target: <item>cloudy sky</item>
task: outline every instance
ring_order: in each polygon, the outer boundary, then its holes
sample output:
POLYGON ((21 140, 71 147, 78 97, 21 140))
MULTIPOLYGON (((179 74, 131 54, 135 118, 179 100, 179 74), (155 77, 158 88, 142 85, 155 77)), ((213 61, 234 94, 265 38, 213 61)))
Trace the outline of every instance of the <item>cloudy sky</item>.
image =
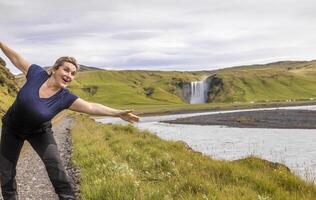
MULTIPOLYGON (((239 65, 265 63, 283 60, 316 60, 316 2, 312 0, 223 0, 98 0, 56 0, 52 1, 32 0, 0 0, 0 40, 17 51, 32 63, 36 63, 45 66, 51 65, 59 56, 70 55, 76 57, 81 64, 108 69, 137 69, 160 70, 208 70, 239 65)), ((10 70, 14 73, 19 72, 9 63, 10 70)))

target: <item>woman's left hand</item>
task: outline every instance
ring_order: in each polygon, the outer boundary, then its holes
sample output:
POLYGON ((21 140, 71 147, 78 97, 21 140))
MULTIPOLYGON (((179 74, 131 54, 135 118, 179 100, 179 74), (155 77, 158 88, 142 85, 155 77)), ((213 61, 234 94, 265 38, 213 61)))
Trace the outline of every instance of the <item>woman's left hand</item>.
POLYGON ((139 122, 139 119, 141 119, 137 116, 133 114, 132 115, 132 110, 119 110, 117 116, 126 121, 131 122, 129 123, 139 122))

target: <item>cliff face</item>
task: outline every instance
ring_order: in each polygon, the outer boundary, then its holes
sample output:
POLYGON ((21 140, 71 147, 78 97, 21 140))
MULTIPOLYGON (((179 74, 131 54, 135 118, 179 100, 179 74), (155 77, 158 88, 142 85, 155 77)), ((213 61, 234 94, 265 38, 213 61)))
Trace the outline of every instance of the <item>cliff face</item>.
POLYGON ((209 84, 210 85, 209 89, 207 93, 208 98, 207 102, 211 102, 215 100, 220 93, 223 92, 223 88, 224 84, 222 79, 215 74, 206 79, 206 80, 209 84))
POLYGON ((3 115, 5 112, 13 102, 15 98, 19 88, 16 80, 13 74, 5 67, 6 65, 5 61, 1 58, 0 59, 0 116, 4 116, 3 115))

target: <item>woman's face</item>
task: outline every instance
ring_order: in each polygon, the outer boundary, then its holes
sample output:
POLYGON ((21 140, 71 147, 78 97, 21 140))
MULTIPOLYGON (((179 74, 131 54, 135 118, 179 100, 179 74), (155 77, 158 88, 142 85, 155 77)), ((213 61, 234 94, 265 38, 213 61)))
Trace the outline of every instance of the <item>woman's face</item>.
POLYGON ((73 64, 68 62, 64 62, 63 64, 59 66, 57 70, 54 70, 53 76, 58 86, 65 88, 74 78, 76 74, 77 70, 77 68, 73 64))

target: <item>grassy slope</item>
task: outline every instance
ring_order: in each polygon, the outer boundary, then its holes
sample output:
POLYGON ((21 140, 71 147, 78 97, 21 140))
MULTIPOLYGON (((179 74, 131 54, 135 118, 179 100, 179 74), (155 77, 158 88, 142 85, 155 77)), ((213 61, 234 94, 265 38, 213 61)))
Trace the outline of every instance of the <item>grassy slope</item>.
MULTIPOLYGON (((316 61, 308 61, 304 62, 280 62, 263 65, 244 66, 224 69, 210 72, 205 71, 195 72, 170 72, 148 71, 119 71, 97 70, 86 70, 78 74, 75 81, 70 85, 70 89, 79 96, 87 100, 102 103, 110 106, 122 108, 131 108, 143 112, 152 112, 172 110, 193 109, 204 109, 218 107, 222 107, 241 106, 250 102, 260 103, 273 102, 298 101, 316 99, 316 79, 314 78, 316 74, 316 61), (181 93, 181 85, 195 80, 199 80, 205 75, 215 74, 223 80, 223 87, 215 97, 209 104, 189 105, 182 100, 181 93)), ((7 102, 3 102, 6 108, 12 100, 10 96, 7 102)), ((6 91, 6 88, 2 88, 1 91, 6 91)), ((18 81, 23 84, 23 79, 18 81)))
POLYGON ((18 89, 18 86, 14 77, 5 66, 5 62, 0 58, 0 118, 2 117, 5 112, 13 102, 17 93, 18 89))
POLYGON ((251 157, 237 161, 223 161, 215 160, 193 151, 181 142, 164 141, 146 131, 142 132, 131 126, 105 125, 96 123, 84 116, 77 116, 75 125, 72 131, 74 153, 72 160, 75 165, 80 167, 82 179, 81 186, 81 194, 84 199, 110 199, 115 200, 146 199, 150 200, 159 199, 234 199, 238 200, 249 199, 297 200, 316 199, 316 186, 303 181, 288 171, 286 167, 268 162, 255 157, 251 157))
POLYGON ((117 105, 121 106, 128 105, 163 105, 184 104, 184 101, 180 98, 181 89, 176 85, 184 82, 188 82, 199 79, 201 75, 197 75, 192 73, 180 72, 164 72, 142 71, 109 71, 106 70, 102 71, 92 71, 79 73, 74 83, 70 86, 71 90, 85 99, 107 104, 110 105, 117 105), (153 94, 146 96, 146 89, 150 91, 150 87, 153 94))
POLYGON ((316 79, 314 78, 316 74, 316 61, 310 61, 308 62, 281 62, 264 65, 257 65, 237 67, 208 72, 166 72, 144 71, 107 71, 103 70, 89 71, 79 73, 74 83, 70 86, 71 90, 86 100, 93 101, 120 108, 131 108, 136 110, 141 113, 156 112, 174 110, 207 109, 221 107, 243 106, 253 102, 258 104, 270 102, 300 101, 303 100, 308 101, 312 98, 316 99, 316 79), (217 77, 222 78, 224 84, 218 95, 209 104, 189 105, 182 100, 180 88, 181 84, 201 79, 206 74, 210 75, 216 73, 217 77), (147 96, 145 90, 152 87, 152 94, 147 96))
POLYGON ((316 79, 314 78, 316 73, 316 61, 311 61, 309 62, 281 62, 260 66, 252 66, 228 69, 220 71, 218 74, 224 81, 224 90, 213 100, 216 102, 231 102, 238 101, 242 102, 259 101, 272 101, 301 100, 305 100, 316 97, 316 79))

